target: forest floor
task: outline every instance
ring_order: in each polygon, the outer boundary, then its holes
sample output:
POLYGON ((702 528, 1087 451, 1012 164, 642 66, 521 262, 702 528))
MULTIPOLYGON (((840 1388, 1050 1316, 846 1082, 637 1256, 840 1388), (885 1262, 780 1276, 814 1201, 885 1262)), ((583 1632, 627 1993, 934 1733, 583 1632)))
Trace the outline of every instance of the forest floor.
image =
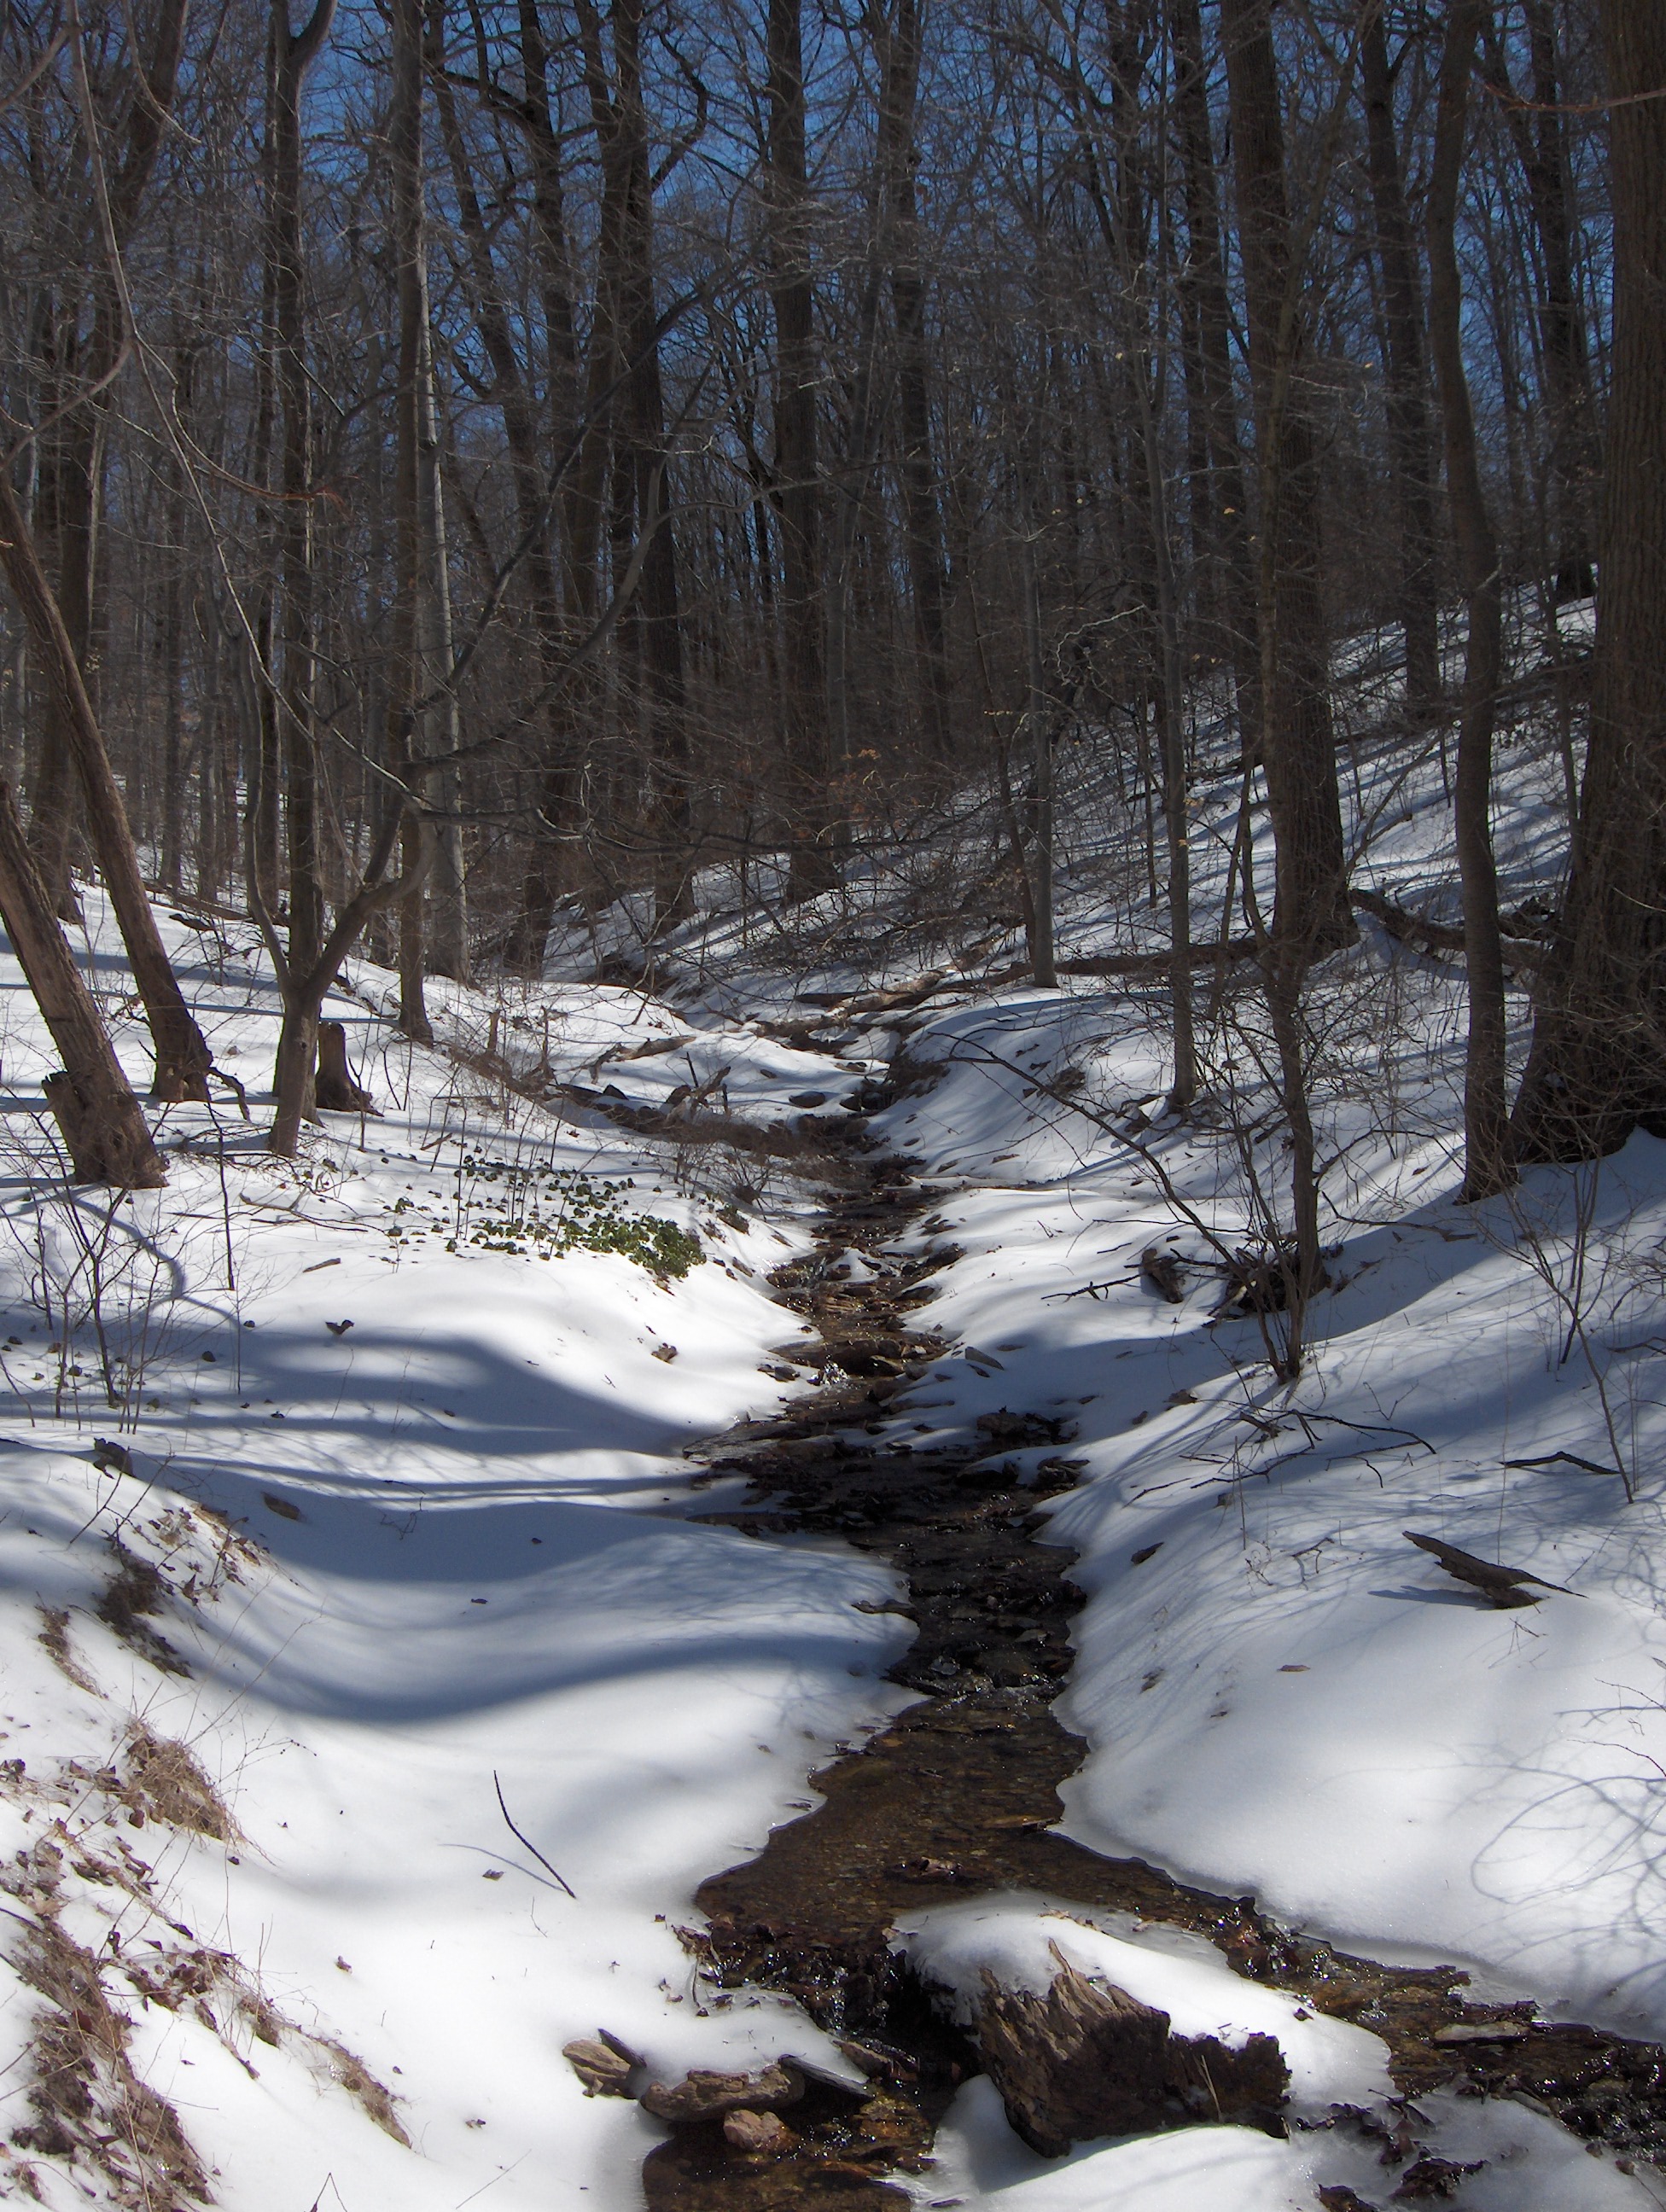
MULTIPOLYGON (((244 2212, 755 2205, 914 2201, 1020 2212, 1233 2212, 1425 2201, 1539 2212, 1666 2203, 1666 1873, 1661 1291, 1666 1278, 1666 1150, 1645 1136, 1598 1169, 1535 1172, 1508 1200, 1457 1206, 1459 973, 1365 927, 1316 988, 1330 1272, 1293 1384, 1268 1364, 1280 1317, 1226 1314, 1225 1247, 1253 1243, 1285 1167, 1248 981, 1225 974, 1201 1110, 1165 1120, 1165 1008, 1150 978, 1079 976, 1038 993, 981 921, 927 921, 933 883, 796 919, 791 944, 708 908, 651 973, 621 981, 629 933, 575 930, 538 987, 433 989, 434 1048, 394 1033, 388 975, 357 959, 332 1006, 380 1111, 312 1134, 302 1161, 277 1162, 234 1109, 167 1110, 168 1188, 110 1205, 54 1178, 38 1079, 51 1061, 10 958, 1 963, 0 1884, 7 1890, 0 1985, 1 2194, 155 2208, 210 2200, 244 2212), (1274 2034, 1292 2077, 1284 2124, 1185 2124, 1043 2159, 1014 2135, 965 2033, 984 1976, 1044 1986, 1060 1955, 1231 2047, 1274 2034), (643 2062, 628 2086, 793 2058, 809 2071, 784 2161, 583 2089, 562 2046, 605 2030, 643 2062), (1409 1528, 1541 1578, 1534 1605, 1500 1611, 1405 1540, 1409 1528), (1172 1303, 1140 1255, 1170 1255, 1172 1303)), ((1438 768, 1365 751, 1353 784, 1362 881, 1438 919, 1452 912, 1438 768)), ((269 1068, 277 1006, 252 928, 178 905, 163 922, 216 1052, 255 1090, 269 1068)), ((1546 757, 1527 746, 1504 763, 1506 899, 1541 892, 1546 757)), ((1061 928, 1078 957, 1158 942, 1128 898, 1118 933, 1084 831, 1061 928)), ((146 1066, 112 929, 89 891, 86 957, 136 1077, 146 1066)), ((1226 778, 1196 800, 1201 909, 1231 840, 1226 778)))

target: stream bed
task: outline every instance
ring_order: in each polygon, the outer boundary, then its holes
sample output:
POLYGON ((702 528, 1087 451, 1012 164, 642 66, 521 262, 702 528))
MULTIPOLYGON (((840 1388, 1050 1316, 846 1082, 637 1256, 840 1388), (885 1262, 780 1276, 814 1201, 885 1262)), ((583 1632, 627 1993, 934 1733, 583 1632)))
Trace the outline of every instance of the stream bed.
MULTIPOLYGON (((934 2130, 960 2086, 982 2068, 975 2039, 947 2016, 891 1942, 894 1928, 924 1909, 1001 1891, 1040 1894, 1064 1912, 1132 1914, 1207 1937, 1240 1975, 1296 1993, 1315 2010, 1366 2027, 1387 2045, 1402 2106, 1388 2162, 1419 2172, 1416 2096, 1436 2087, 1529 2100, 1585 2140, 1640 2160, 1666 2163, 1666 2051, 1580 2026, 1541 2022, 1531 2006, 1466 2002, 1461 1972, 1379 1966, 1273 1923, 1247 1899, 1188 1887, 1138 1858, 1107 1858, 1055 1832, 1063 1810, 1059 1790, 1087 1748, 1055 1718, 1051 1705, 1071 1664, 1070 1622, 1083 1600, 1069 1580, 1070 1553, 1046 1542, 1038 1499, 1072 1486, 1079 1472, 1055 1421, 1015 1406, 959 1441, 911 1443, 906 1393, 945 1348, 921 1319, 952 1247, 905 1252, 904 1241, 950 1192, 854 1143, 848 1187, 830 1195, 813 1254, 775 1271, 776 1296, 820 1334, 823 1384, 779 1419, 749 1423, 706 1448, 704 1480, 744 1474, 750 1486, 739 1508, 708 1516, 757 1537, 831 1536, 885 1559, 907 1583, 901 1610, 917 1632, 890 1675, 919 1700, 811 1778, 821 1804, 775 1830, 757 1856, 708 1878, 696 1898, 704 1924, 684 1933, 697 1964, 702 2002, 724 2006, 751 1988, 784 1993, 839 2042, 866 2086, 801 2076, 802 2095, 749 2142, 716 2117, 679 2127, 646 2159, 642 2181, 651 2212, 799 2212, 799 2208, 899 2207, 912 2199, 890 2176, 927 2172, 934 2130)), ((1270 2109, 1220 2114, 1281 2134, 1286 2121, 1270 2109)), ((1171 2124, 1195 2124, 1196 2114, 1177 2106, 1171 2124)))

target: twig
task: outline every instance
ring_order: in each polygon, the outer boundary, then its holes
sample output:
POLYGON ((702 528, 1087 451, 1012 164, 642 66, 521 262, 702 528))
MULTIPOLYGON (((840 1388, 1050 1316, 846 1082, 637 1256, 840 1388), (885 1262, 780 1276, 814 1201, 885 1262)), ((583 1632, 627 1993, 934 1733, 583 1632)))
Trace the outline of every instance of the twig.
POLYGON ((494 1769, 493 1778, 498 1802, 507 1825, 512 1832, 552 1876, 569 1898, 576 1901, 576 1894, 561 1874, 517 1826, 509 1814, 496 1771, 494 1769))
POLYGON ((1563 1462, 1571 1464, 1587 1473, 1624 1480, 1622 1471, 1616 1468, 1595 1462, 1571 1452, 1560 1450, 1549 1455, 1526 1459, 1506 1459, 1501 1462, 1508 1469, 1536 1470, 1563 1462))

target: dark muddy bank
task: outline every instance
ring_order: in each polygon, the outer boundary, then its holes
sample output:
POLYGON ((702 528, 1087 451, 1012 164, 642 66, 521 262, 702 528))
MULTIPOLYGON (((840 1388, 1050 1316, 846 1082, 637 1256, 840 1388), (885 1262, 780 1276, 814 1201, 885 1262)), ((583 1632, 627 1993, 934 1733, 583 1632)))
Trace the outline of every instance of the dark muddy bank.
MULTIPOLYGON (((925 2169, 934 2129, 958 2085, 982 2065, 974 2041, 939 2016, 888 1939, 894 1926, 925 1907, 1000 1890, 1035 1891, 1086 1913, 1131 1913, 1205 1935, 1243 1976, 1300 1993, 1316 2010, 1365 2026, 1386 2042, 1406 2107, 1398 2130, 1385 2137, 1384 2198, 1420 2170, 1416 2094, 1443 2085, 1468 2094, 1527 2097, 1593 2143, 1666 2163, 1666 2052, 1581 2027, 1535 2023, 1530 2007, 1467 2004, 1458 1972, 1386 1968, 1275 1926, 1245 1899, 1188 1888, 1140 1861, 1106 1859, 1051 1831, 1063 1810, 1058 1791, 1087 1747, 1055 1719, 1050 1705, 1070 1662, 1069 1625, 1082 1600, 1067 1579, 1068 1553, 1037 1542, 1037 1498, 1071 1486, 1077 1471, 1054 1424, 1019 1406, 952 1444, 913 1444, 904 1408, 886 1409, 944 1349, 918 1319, 948 1249, 905 1261, 894 1247, 945 1193, 854 1150, 850 1188, 829 1204, 816 1254, 777 1271, 777 1293, 821 1334, 824 1387, 781 1419, 748 1424, 705 1454, 712 1472, 748 1476, 745 1505, 715 1517, 752 1534, 831 1534, 888 1561, 908 1584, 902 1610, 918 1631, 891 1675, 921 1698, 884 1730, 812 1778, 824 1803, 774 1832, 760 1855, 706 1881, 696 1900, 708 1924, 686 1937, 701 1964, 705 2002, 721 2007, 747 1985, 784 1992, 842 2043, 868 2085, 861 2093, 814 2080, 757 2144, 714 2119, 680 2128, 646 2160, 644 2186, 653 2212, 798 2212, 798 2207, 898 2207, 908 2200, 884 2175, 925 2169), (1002 1454, 1018 1446, 1053 1446, 1028 1484, 1002 1454)), ((1266 2109, 1225 2113, 1281 2132, 1284 2121, 1266 2109)), ((1177 2099, 1163 2121, 1194 2124, 1199 2113, 1177 2099)))

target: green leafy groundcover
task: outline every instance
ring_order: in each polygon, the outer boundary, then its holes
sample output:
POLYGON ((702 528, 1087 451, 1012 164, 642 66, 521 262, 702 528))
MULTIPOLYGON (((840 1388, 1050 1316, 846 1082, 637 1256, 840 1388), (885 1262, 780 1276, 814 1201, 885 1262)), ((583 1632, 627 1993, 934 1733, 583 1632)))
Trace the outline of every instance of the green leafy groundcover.
MULTIPOLYGON (((472 1225, 458 1224, 462 1243, 482 1249, 551 1258, 575 1249, 617 1254, 639 1264, 658 1279, 680 1279, 706 1258, 696 1236, 660 1216, 635 1212, 622 1202, 622 1194, 635 1188, 634 1182, 593 1178, 581 1170, 532 1169, 469 1156, 460 1164, 474 1186, 468 1206, 472 1225), (477 1191, 481 1184, 497 1187, 483 1201, 477 1191)), ((447 1238, 447 1249, 459 1249, 459 1235, 447 1238)))

